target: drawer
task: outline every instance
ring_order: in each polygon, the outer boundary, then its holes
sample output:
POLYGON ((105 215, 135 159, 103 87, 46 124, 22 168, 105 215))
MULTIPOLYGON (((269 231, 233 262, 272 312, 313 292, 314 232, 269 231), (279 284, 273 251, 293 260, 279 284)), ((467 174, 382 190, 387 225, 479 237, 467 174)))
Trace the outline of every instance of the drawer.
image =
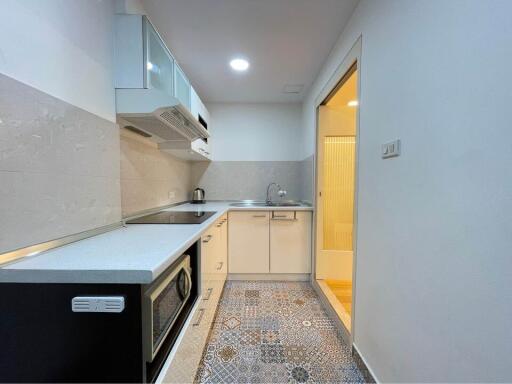
POLYGON ((203 291, 203 295, 201 299, 202 300, 201 307, 209 308, 213 308, 215 311, 221 296, 224 283, 223 281, 213 280, 208 282, 208 284, 203 291))
POLYGON ((206 308, 200 304, 193 317, 191 322, 185 331, 184 336, 180 343, 163 379, 163 383, 192 383, 194 379, 201 360, 203 351, 207 340, 215 312, 212 308, 206 308))

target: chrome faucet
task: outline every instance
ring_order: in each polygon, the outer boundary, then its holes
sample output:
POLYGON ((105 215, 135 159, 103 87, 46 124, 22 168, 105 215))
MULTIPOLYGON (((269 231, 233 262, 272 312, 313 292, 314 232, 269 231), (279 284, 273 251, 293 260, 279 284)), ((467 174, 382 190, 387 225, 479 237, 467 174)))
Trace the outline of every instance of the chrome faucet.
POLYGON ((266 200, 266 204, 269 205, 273 205, 272 199, 271 196, 272 187, 277 187, 278 191, 278 195, 282 198, 283 197, 287 194, 287 191, 283 190, 282 190, 280 185, 274 182, 273 182, 269 184, 267 188, 266 200))

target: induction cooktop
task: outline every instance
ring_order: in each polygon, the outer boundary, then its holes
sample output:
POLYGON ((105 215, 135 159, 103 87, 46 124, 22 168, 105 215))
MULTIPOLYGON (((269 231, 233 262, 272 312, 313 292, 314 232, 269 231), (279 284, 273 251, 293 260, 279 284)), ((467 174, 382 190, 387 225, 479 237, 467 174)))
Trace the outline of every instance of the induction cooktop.
POLYGON ((210 211, 165 211, 157 213, 148 215, 133 219, 127 221, 126 224, 199 224, 205 221, 217 212, 210 211))

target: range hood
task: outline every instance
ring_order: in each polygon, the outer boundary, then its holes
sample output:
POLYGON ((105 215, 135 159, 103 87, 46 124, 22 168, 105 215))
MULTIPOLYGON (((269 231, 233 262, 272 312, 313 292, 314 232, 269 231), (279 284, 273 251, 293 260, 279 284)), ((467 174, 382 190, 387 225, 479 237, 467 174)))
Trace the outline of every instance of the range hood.
POLYGON ((209 137, 209 133, 191 113, 186 106, 182 105, 178 99, 166 93, 154 88, 133 88, 128 89, 118 88, 116 91, 116 106, 117 116, 121 119, 121 123, 127 127, 132 126, 137 130, 141 131, 147 134, 149 138, 158 143, 166 141, 192 141, 200 138, 205 139, 209 137))

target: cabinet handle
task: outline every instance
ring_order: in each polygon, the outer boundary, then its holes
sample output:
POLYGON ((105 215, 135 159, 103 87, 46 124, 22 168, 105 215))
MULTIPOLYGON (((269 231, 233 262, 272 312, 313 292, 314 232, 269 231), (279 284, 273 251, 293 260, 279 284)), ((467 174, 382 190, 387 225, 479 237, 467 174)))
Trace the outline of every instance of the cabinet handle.
POLYGON ((220 262, 218 263, 219 265, 218 267, 217 270, 221 270, 223 266, 224 262, 220 262))
POLYGON ((267 216, 265 215, 253 215, 253 218, 264 218, 267 216))
POLYGON ((210 299, 213 289, 214 288, 208 288, 207 293, 208 291, 208 295, 203 298, 203 301, 206 301, 210 299))
POLYGON ((208 243, 213 237, 213 235, 209 235, 201 242, 206 243, 208 243))
POLYGON ((294 211, 294 217, 292 218, 288 218, 287 215, 276 215, 273 211, 272 215, 271 220, 280 221, 298 221, 297 217, 297 213, 298 212, 294 211))
POLYGON ((193 326, 199 326, 202 320, 204 315, 205 309, 201 308, 200 310, 199 308, 199 314, 197 319, 195 323, 193 323, 193 326))

